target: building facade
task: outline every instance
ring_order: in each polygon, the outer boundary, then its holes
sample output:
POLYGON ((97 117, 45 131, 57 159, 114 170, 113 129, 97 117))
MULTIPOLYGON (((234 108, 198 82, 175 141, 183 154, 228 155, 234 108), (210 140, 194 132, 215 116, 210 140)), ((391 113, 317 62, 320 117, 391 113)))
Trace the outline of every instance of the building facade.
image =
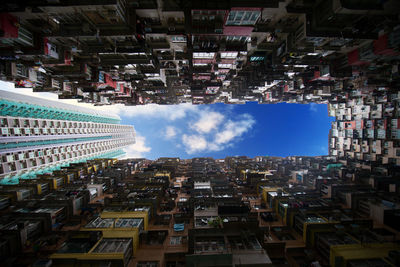
POLYGON ((335 118, 329 139, 331 155, 343 160, 350 158, 381 164, 400 164, 399 96, 400 78, 399 71, 400 39, 399 2, 393 0, 380 3, 353 1, 277 1, 177 1, 173 0, 149 1, 97 0, 87 4, 79 1, 23 2, 8 1, 0 10, 0 80, 12 82, 18 87, 32 87, 35 92, 53 92, 63 99, 71 98, 96 105, 121 104, 129 105, 194 103, 199 104, 220 103, 241 104, 251 101, 266 104, 282 102, 329 104, 329 114, 335 118))
MULTIPOLYGON (((368 86, 393 86, 399 84, 398 63, 400 33, 398 14, 400 9, 398 1, 370 2, 361 4, 357 1, 249 1, 181 1, 171 0, 155 1, 97 0, 83 3, 79 1, 15 1, 7 0, 0 10, 0 80, 11 81, 18 87, 31 87, 38 92, 56 92, 60 98, 76 98, 82 101, 99 105, 122 103, 127 105, 192 103, 197 104, 221 102, 234 104, 255 101, 262 103, 291 102, 304 103, 321 103, 341 101, 343 90, 349 88, 341 82, 351 80, 355 72, 369 78, 368 86)), ((361 90, 366 86, 361 84, 354 89, 361 90)))
POLYGON ((18 184, 0 184, 0 259, 4 266, 64 266, 99 265, 134 267, 231 266, 330 266, 334 267, 375 266, 399 266, 400 240, 400 193, 399 169, 389 165, 373 166, 369 169, 359 160, 350 158, 338 161, 332 156, 307 157, 302 156, 280 157, 259 156, 252 158, 245 156, 234 156, 223 159, 214 159, 210 157, 186 159, 164 157, 154 160, 139 158, 121 160, 106 158, 85 161, 30 179, 21 179, 18 184), (31 246, 37 246, 40 257, 28 250, 31 246), (41 244, 43 239, 64 241, 41 244), (91 212, 95 206, 97 212, 91 212))
POLYGON ((3 182, 9 182, 21 177, 56 169, 68 163, 103 157, 117 156, 122 153, 122 148, 135 142, 135 132, 133 126, 119 124, 119 118, 76 106, 45 100, 4 91, 0 91, 1 108, 0 113, 1 126, 0 153, 1 160, 0 169, 0 178, 6 178, 3 182))

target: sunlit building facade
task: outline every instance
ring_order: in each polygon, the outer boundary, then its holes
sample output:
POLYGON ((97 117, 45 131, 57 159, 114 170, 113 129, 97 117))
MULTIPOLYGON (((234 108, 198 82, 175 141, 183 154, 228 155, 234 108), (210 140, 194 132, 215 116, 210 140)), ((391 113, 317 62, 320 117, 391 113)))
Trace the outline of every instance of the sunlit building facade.
POLYGON ((135 132, 133 126, 119 124, 120 120, 115 116, 102 114, 96 111, 62 103, 27 96, 4 91, 0 91, 0 113, 1 127, 0 150, 0 178, 5 182, 36 173, 41 173, 58 168, 72 162, 77 162, 90 159, 105 157, 114 157, 123 153, 122 148, 135 143, 135 132))

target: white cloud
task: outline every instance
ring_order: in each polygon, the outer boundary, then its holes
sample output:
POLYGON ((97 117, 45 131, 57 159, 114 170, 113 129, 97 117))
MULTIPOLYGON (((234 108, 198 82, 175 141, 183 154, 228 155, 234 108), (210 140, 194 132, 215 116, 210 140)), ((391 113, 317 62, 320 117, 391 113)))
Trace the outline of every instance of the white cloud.
POLYGON ((255 121, 251 115, 247 114, 243 114, 240 120, 236 121, 229 120, 224 126, 223 130, 217 133, 215 137, 215 143, 218 144, 226 144, 230 142, 235 138, 241 136, 250 129, 251 129, 255 122, 255 121))
POLYGON ((194 154, 192 153, 203 151, 207 149, 207 142, 204 136, 198 135, 188 135, 184 134, 182 137, 182 141, 188 154, 194 154))
POLYGON ((200 133, 208 133, 217 128, 219 124, 223 121, 224 117, 221 113, 207 110, 202 112, 201 111, 200 119, 196 122, 194 124, 190 125, 190 127, 200 133))
POLYGON ((173 139, 177 134, 177 132, 178 132, 176 128, 172 126, 167 126, 165 130, 165 138, 169 140, 169 139, 173 139))
POLYGON ((311 103, 309 107, 310 111, 315 112, 319 111, 317 109, 317 104, 315 103, 311 103))
POLYGON ((124 158, 138 158, 145 157, 145 153, 149 152, 151 151, 151 147, 147 146, 146 143, 146 139, 144 136, 138 135, 136 132, 136 143, 125 148, 124 149, 125 153, 126 151, 126 156, 125 154, 124 158))
MULTIPOLYGON (((0 82, 0 90, 5 90, 30 96, 66 103, 100 111, 112 115, 123 117, 147 119, 153 119, 156 121, 169 121, 164 131, 165 139, 174 141, 177 135, 183 133, 182 138, 173 145, 177 148, 185 149, 186 153, 191 154, 200 152, 219 151, 231 146, 254 126, 255 121, 251 115, 245 114, 226 121, 225 115, 208 107, 193 105, 189 103, 174 105, 159 105, 153 104, 133 106, 125 106, 120 104, 103 106, 94 106, 88 103, 79 103, 76 99, 59 100, 57 94, 51 93, 33 93, 31 89, 15 89, 13 84, 10 83, 0 82), (173 122, 184 119, 187 121, 184 128, 174 126, 173 122)), ((151 147, 146 144, 146 137, 137 134, 135 144, 125 148, 126 154, 126 158, 131 157, 145 157, 151 151, 151 147)), ((316 104, 310 104, 310 110, 316 111, 316 104)))
POLYGON ((219 151, 223 149, 224 147, 215 143, 216 142, 212 143, 214 142, 210 142, 209 144, 208 142, 208 151, 219 151))
POLYGON ((119 116, 132 117, 153 117, 160 118, 172 121, 183 118, 187 115, 188 112, 195 111, 199 108, 197 106, 187 103, 182 104, 174 105, 162 105, 152 104, 132 106, 122 106, 123 108, 119 112, 119 116))
POLYGON ((247 114, 240 115, 238 121, 229 120, 225 123, 220 123, 216 126, 217 132, 214 134, 201 134, 183 135, 182 140, 185 150, 188 154, 192 154, 197 152, 216 151, 220 151, 233 144, 237 139, 242 137, 244 133, 248 132, 252 128, 255 123, 255 121, 251 115, 247 114))
POLYGON ((3 90, 8 91, 15 90, 14 88, 14 84, 10 82, 0 81, 0 89, 3 90))

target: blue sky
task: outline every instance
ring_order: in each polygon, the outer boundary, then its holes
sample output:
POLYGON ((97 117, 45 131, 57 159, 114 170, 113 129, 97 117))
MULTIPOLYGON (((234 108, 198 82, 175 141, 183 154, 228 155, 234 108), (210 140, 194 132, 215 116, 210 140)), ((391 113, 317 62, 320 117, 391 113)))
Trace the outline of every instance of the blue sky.
POLYGON ((206 156, 217 158, 223 158, 227 156, 242 155, 253 157, 258 155, 279 156, 304 155, 308 156, 323 155, 328 154, 328 134, 333 117, 328 117, 327 104, 266 104, 248 103, 244 105, 226 105, 221 103, 210 105, 193 105, 189 104, 171 105, 160 105, 130 106, 117 105, 107 106, 94 106, 84 103, 79 103, 75 100, 58 100, 57 95, 52 93, 33 93, 31 89, 15 89, 11 83, 0 82, 0 89, 67 103, 77 105, 120 116, 122 124, 133 124, 136 130, 136 144, 124 149, 127 153, 126 157, 145 157, 149 159, 155 159, 159 157, 175 157, 188 158, 206 156))
POLYGON ((169 107, 162 106, 160 112, 153 112, 147 115, 121 116, 123 124, 133 124, 139 134, 139 142, 145 141, 142 148, 142 154, 151 159, 166 156, 186 158, 209 156, 216 158, 223 158, 230 155, 244 155, 252 157, 259 155, 279 156, 302 155, 326 155, 328 151, 328 135, 331 123, 335 118, 328 117, 327 104, 286 104, 286 103, 263 105, 255 103, 248 103, 244 105, 231 105, 219 104, 194 106, 188 105, 169 106, 169 107))

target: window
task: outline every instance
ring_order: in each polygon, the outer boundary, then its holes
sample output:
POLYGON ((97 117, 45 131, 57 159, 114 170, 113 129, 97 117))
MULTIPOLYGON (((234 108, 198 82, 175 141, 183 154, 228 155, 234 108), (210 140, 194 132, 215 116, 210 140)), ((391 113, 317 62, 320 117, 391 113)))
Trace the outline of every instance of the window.
POLYGON ((220 87, 207 87, 206 92, 206 94, 216 94, 218 92, 219 88, 220 87))
POLYGON ((158 77, 161 75, 158 73, 145 73, 145 76, 148 77, 158 77))
POLYGON ((7 126, 8 124, 7 119, 3 119, 5 118, 1 119, 1 126, 7 126))
POLYGON ((258 56, 252 56, 251 58, 250 56, 250 61, 263 61, 264 59, 264 57, 258 56))
POLYGON ((218 64, 218 68, 232 68, 232 64, 218 64))
POLYGON ((229 42, 249 42, 251 39, 251 37, 245 36, 226 36, 226 41, 229 42))
POLYGON ((237 57, 238 53, 239 52, 221 52, 221 58, 228 59, 232 59, 237 57))
POLYGON ((235 25, 239 26, 246 25, 254 25, 258 19, 261 13, 260 11, 230 11, 226 24, 227 25, 235 25))
POLYGON ((170 245, 178 245, 182 244, 182 236, 172 236, 170 240, 170 245))
POLYGON ((185 43, 187 40, 186 36, 172 36, 172 42, 177 43, 185 43))
POLYGON ((194 52, 193 54, 193 58, 198 58, 209 59, 213 59, 215 54, 214 52, 208 52, 210 53, 204 52, 194 52))

